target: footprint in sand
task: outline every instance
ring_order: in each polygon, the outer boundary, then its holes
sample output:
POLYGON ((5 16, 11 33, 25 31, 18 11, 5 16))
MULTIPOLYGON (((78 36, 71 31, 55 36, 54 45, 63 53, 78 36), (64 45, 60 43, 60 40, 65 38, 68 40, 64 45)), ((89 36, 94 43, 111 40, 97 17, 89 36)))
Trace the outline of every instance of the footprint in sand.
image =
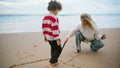
POLYGON ((18 58, 19 60, 23 60, 25 58, 18 58))
POLYGON ((18 51, 17 50, 16 56, 19 57, 20 52, 18 51))
POLYGON ((34 47, 37 47, 37 45, 34 45, 34 47))
POLYGON ((67 62, 63 62, 65 61, 60 60, 61 63, 70 67, 78 68, 82 68, 79 66, 74 65, 76 64, 70 64, 67 62))

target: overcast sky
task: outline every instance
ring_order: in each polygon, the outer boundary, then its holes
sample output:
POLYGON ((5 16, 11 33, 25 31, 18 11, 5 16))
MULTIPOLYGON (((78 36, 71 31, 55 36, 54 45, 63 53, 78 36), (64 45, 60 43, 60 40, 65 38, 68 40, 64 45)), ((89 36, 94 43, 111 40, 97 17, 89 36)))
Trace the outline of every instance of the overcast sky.
MULTIPOLYGON (((86 12, 89 13, 120 13, 120 0, 56 0, 60 2, 61 2, 63 6, 63 11, 62 9, 61 14, 78 14, 86 12)), ((46 7, 47 9, 48 2, 51 0, 0 0, 0 14, 43 14, 48 13, 46 7)))

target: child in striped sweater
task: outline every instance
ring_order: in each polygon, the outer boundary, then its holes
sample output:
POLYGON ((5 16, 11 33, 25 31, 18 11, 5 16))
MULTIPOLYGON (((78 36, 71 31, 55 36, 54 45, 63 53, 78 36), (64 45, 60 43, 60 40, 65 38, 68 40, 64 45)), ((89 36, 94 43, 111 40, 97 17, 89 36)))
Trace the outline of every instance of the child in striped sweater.
POLYGON ((47 8, 49 12, 49 14, 45 15, 42 22, 42 28, 45 42, 46 41, 47 42, 48 41, 51 47, 51 58, 49 62, 49 64, 47 64, 47 66, 48 68, 52 68, 52 64, 53 65, 57 64, 59 56, 60 56, 62 50, 61 47, 60 35, 59 22, 58 17, 55 15, 59 14, 57 13, 62 10, 62 6, 61 3, 60 3, 56 1, 50 1, 48 7, 47 8))

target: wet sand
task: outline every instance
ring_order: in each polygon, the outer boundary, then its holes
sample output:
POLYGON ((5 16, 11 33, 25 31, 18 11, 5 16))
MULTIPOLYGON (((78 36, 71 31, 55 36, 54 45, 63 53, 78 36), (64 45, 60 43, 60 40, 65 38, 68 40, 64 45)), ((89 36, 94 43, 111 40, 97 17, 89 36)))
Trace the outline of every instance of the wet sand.
MULTIPOLYGON (((50 48, 49 44, 43 41, 43 37, 41 32, 28 32, 26 33, 16 33, 0 34, 0 68, 46 68, 46 64, 48 63, 50 56, 50 48)), ((119 38, 120 33, 120 29, 118 28, 114 29, 104 29, 100 30, 101 33, 105 33, 107 35, 107 39, 106 39, 103 41, 105 45, 102 49, 97 52, 92 52, 90 49, 89 44, 83 43, 81 44, 82 48, 82 51, 78 54, 74 53, 75 47, 75 42, 74 37, 70 39, 63 50, 63 51, 59 59, 59 65, 52 67, 55 68, 120 68, 120 36, 119 38)), ((65 31, 61 33, 61 37, 62 41, 63 42, 68 33, 68 31, 65 31)))

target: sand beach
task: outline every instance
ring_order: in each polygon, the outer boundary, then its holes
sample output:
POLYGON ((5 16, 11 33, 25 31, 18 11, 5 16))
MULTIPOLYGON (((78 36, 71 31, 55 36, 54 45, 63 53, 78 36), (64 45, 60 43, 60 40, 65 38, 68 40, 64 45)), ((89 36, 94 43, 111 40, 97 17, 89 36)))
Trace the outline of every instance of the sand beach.
MULTIPOLYGON (((0 34, 0 68, 46 68, 46 64, 48 63, 50 56, 50 47, 48 43, 44 42, 43 37, 41 32, 27 32, 25 33, 4 33, 0 34)), ((74 37, 69 40, 66 45, 62 52, 62 53, 59 59, 59 65, 52 67, 55 68, 120 68, 120 32, 120 28, 116 28, 112 29, 113 28, 109 29, 101 29, 100 32, 106 34, 107 38, 103 41, 105 45, 102 49, 97 52, 92 52, 90 49, 89 44, 83 43, 82 44, 82 51, 79 53, 78 54, 74 53, 75 47, 75 41, 74 37)), ((61 32, 61 37, 62 43, 63 43, 69 31, 65 31, 61 32)))

